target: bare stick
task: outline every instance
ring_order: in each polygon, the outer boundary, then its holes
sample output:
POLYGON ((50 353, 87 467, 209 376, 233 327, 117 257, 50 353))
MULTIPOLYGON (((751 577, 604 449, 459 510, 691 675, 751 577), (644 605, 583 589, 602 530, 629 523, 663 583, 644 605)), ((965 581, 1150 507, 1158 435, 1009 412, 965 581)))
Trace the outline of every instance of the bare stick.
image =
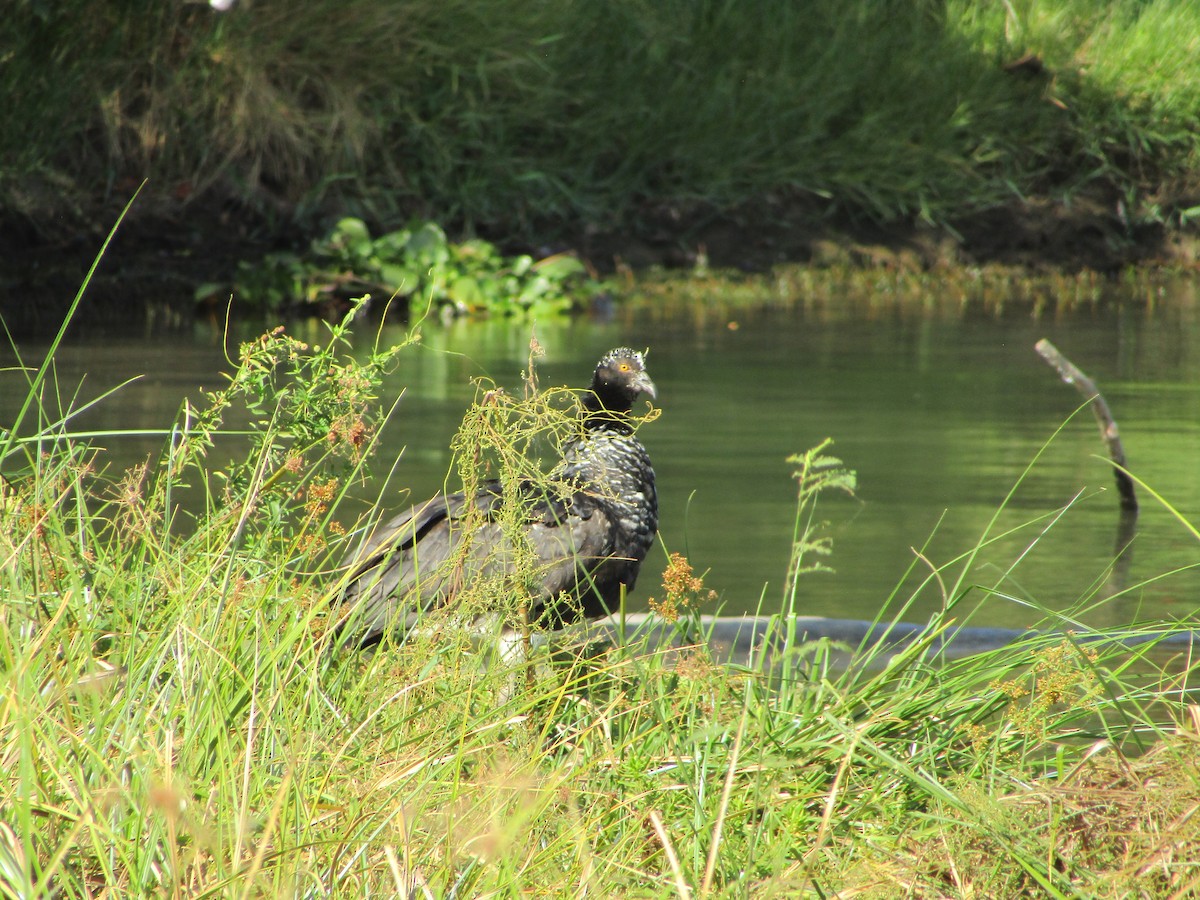
POLYGON ((1083 397, 1088 399, 1113 463, 1116 482, 1122 510, 1135 514, 1138 507, 1133 481, 1126 471, 1126 460, 1117 425, 1106 402, 1093 382, 1067 358, 1049 340, 1043 339, 1037 342, 1035 349, 1042 358, 1056 369, 1064 382, 1074 385, 1083 397))
POLYGON ((651 810, 649 814, 650 821, 667 857, 675 882, 676 888, 682 900, 691 900, 692 895, 689 887, 684 878, 678 859, 665 828, 660 815, 656 810, 651 810))
POLYGON ((728 810, 739 755, 749 710, 744 707, 730 756, 728 767, 720 801, 720 807, 713 832, 700 892, 700 898, 706 898, 709 894, 715 871, 725 818, 728 810))

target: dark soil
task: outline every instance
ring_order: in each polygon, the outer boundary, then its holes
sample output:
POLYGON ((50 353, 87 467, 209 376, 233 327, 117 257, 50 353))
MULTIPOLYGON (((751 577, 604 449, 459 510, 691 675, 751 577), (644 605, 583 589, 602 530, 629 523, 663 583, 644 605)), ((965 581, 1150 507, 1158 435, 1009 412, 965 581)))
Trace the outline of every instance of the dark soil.
POLYGON ((1080 196, 1069 205, 1036 199, 999 206, 938 227, 909 222, 878 223, 845 215, 826 215, 820 210, 803 204, 762 202, 722 214, 687 216, 668 209, 647 217, 648 227, 637 234, 580 235, 573 247, 597 264, 619 261, 635 269, 651 265, 686 266, 694 264, 699 253, 705 253, 712 266, 759 272, 784 262, 929 270, 944 266, 1010 266, 1037 272, 1056 271, 1072 273, 1088 270, 1111 276, 1131 266, 1195 266, 1200 258, 1200 236, 1170 232, 1160 224, 1132 225, 1122 219, 1118 202, 1080 196))
MULTIPOLYGON (((1071 205, 1036 199, 993 208, 938 228, 908 221, 885 224, 829 213, 804 202, 767 200, 724 211, 659 207, 644 210, 636 226, 624 231, 567 230, 544 242, 505 240, 501 234, 485 234, 503 248, 543 254, 573 249, 604 274, 617 268, 690 267, 703 258, 710 267, 762 272, 779 263, 931 270, 941 267, 999 265, 1037 272, 1090 270, 1111 276, 1131 266, 1198 267, 1200 240, 1195 233, 1172 232, 1159 225, 1130 226, 1121 218, 1119 204, 1098 197, 1077 199, 1071 205)), ((142 322, 169 327, 215 311, 195 303, 196 288, 207 283, 229 284, 239 263, 285 247, 303 248, 311 235, 228 204, 214 203, 130 216, 121 227, 100 264, 74 321, 77 327, 123 327, 142 322)), ((0 314, 11 333, 24 336, 51 333, 58 327, 118 211, 94 217, 105 224, 80 233, 49 233, 18 217, 0 217, 0 314)))

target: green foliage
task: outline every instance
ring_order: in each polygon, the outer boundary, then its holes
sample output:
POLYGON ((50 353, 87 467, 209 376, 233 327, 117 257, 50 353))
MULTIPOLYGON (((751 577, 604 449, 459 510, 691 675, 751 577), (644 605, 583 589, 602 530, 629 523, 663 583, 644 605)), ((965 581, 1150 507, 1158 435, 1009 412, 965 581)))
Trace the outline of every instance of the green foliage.
POLYGON ((975 45, 1009 63, 1030 60, 1039 68, 1032 77, 1041 82, 1045 101, 1061 110, 1048 137, 1059 141, 1064 157, 1051 162, 1046 174, 1064 187, 1068 196, 1092 181, 1120 192, 1128 216, 1160 221, 1173 217, 1177 225, 1184 210, 1171 205, 1176 198, 1186 203, 1196 184, 1195 173, 1200 151, 1192 124, 1200 110, 1200 91, 1190 70, 1195 64, 1194 47, 1178 36, 1196 34, 1200 11, 1194 4, 1128 0, 1100 5, 1084 0, 1066 0, 1053 4, 1026 2, 995 5, 960 2, 953 6, 962 31, 975 45))
MULTIPOLYGON (((300 303, 319 303, 371 292, 407 299, 411 315, 420 318, 432 310, 461 314, 487 314, 534 317, 559 314, 579 306, 599 289, 581 262, 570 254, 561 254, 537 260, 527 255, 505 257, 489 242, 477 239, 457 243, 449 241, 441 227, 428 221, 372 238, 366 225, 357 218, 345 218, 325 237, 313 241, 307 254, 275 253, 256 263, 241 263, 233 290, 239 299, 274 310, 300 303)), ((198 299, 216 292, 218 286, 206 285, 198 291, 198 299)))
POLYGON ((755 200, 794 201, 880 219, 948 220, 1031 193, 1069 199, 1090 188, 1122 197, 1127 216, 1179 221, 1175 207, 1190 209, 1200 143, 1192 124, 1200 118, 1200 56, 1183 36, 1200 33, 1200 9, 1174 0, 898 3, 891 0, 737 3, 714 0, 611 4, 515 4, 500 0, 292 0, 240 4, 220 15, 202 3, 120 4, 81 0, 51 4, 18 2, 0 58, 0 87, 15 127, 0 130, 0 190, 8 207, 37 214, 104 195, 115 184, 150 177, 154 195, 165 202, 229 195, 269 216, 295 213, 309 221, 343 213, 392 224, 420 216, 458 225, 483 222, 513 234, 556 227, 613 229, 755 200))
POLYGON ((846 468, 840 459, 824 454, 832 444, 832 439, 827 438, 815 448, 789 457, 787 463, 798 466, 792 475, 798 483, 797 517, 795 521, 791 557, 787 582, 789 586, 789 609, 794 609, 798 579, 802 574, 820 571, 833 571, 819 559, 832 554, 832 542, 828 536, 820 534, 820 528, 815 519, 816 502, 822 493, 833 490, 853 495, 857 485, 856 473, 846 468))

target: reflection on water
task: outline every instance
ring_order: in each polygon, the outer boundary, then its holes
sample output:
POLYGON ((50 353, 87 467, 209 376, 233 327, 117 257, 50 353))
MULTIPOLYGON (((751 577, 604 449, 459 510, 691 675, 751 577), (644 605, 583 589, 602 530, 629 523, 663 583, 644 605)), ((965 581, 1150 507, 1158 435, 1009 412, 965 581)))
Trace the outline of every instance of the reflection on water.
MULTIPOLYGON (((872 619, 888 598, 907 603, 924 581, 905 617, 917 621, 968 587, 981 606, 972 624, 1023 627, 1041 618, 1031 604, 1066 609, 1124 590, 1115 600, 1083 616, 1088 625, 1115 624, 1138 618, 1193 619, 1200 598, 1200 541, 1143 490, 1143 510, 1125 567, 1114 573, 1119 522, 1113 480, 1095 423, 1076 395, 1032 350, 1046 336, 1098 383, 1118 420, 1132 470, 1193 522, 1200 523, 1200 306, 1194 286, 1184 285, 1150 303, 1095 302, 1062 312, 1009 305, 999 312, 947 300, 903 307, 818 298, 788 309, 726 311, 710 308, 672 316, 662 309, 624 310, 608 321, 579 320, 538 323, 535 333, 548 354, 538 367, 541 384, 583 386, 597 357, 614 345, 646 346, 664 414, 642 432, 660 478, 662 537, 667 548, 686 552, 731 611, 778 610, 794 523, 794 487, 785 458, 831 435, 835 453, 860 474, 858 498, 830 497, 817 509, 834 539, 833 574, 808 575, 801 583, 799 613, 872 619), (933 579, 930 572, 971 551, 986 534, 987 546, 933 579)), ((395 507, 443 488, 450 439, 480 375, 515 389, 528 362, 529 325, 458 322, 424 327, 424 346, 412 349, 387 385, 399 402, 386 432, 385 455, 403 453, 385 499, 395 507)), ((219 371, 228 369, 220 330, 200 325, 193 336, 144 339, 93 335, 60 351, 58 370, 64 406, 75 405, 137 374, 142 377, 79 418, 78 427, 99 430, 168 428, 183 398, 220 384, 219 371)), ((107 439, 115 467, 144 457, 161 445, 159 437, 107 439)), ((0 373, 0 420, 10 421, 23 393, 16 373, 0 373)), ((635 597, 640 603, 655 590, 664 557, 652 553, 635 597)), ((291 327, 303 340, 322 341, 324 327, 312 322, 291 327)), ((387 325, 378 335, 387 344, 401 339, 400 328, 387 325)), ((363 352, 376 330, 362 328, 363 352)))

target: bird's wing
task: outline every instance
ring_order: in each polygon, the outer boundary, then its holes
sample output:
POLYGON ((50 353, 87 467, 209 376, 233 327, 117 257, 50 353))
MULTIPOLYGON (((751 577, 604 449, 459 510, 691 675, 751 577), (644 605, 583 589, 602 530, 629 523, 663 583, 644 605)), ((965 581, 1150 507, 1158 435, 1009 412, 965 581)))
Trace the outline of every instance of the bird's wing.
POLYGON ((335 629, 363 645, 375 642, 389 631, 407 632, 426 611, 450 602, 463 587, 490 578, 508 578, 524 570, 537 609, 551 604, 562 594, 574 595, 589 615, 599 615, 616 600, 594 586, 632 581, 621 573, 630 562, 613 554, 617 523, 608 503, 579 491, 571 493, 528 483, 521 486, 523 540, 518 551, 501 521, 502 491, 499 482, 487 482, 471 498, 463 494, 440 495, 410 509, 376 529, 346 560, 347 572, 342 598, 345 612, 335 629), (522 553, 531 553, 522 565, 519 560, 522 553))
MULTIPOLYGON (((407 630, 422 613, 448 602, 463 586, 479 579, 513 574, 518 567, 513 545, 501 523, 503 492, 499 481, 487 481, 471 496, 462 493, 440 495, 413 507, 374 529, 343 562, 346 572, 340 601, 345 611, 335 629, 341 634, 358 636, 359 643, 372 643, 390 629, 407 630)), ((540 536, 531 546, 538 565, 569 552, 574 539, 570 534, 558 540, 553 535, 561 523, 571 521, 570 499, 527 482, 520 487, 521 518, 528 535, 533 528, 540 536)))
POLYGON ((446 495, 440 494, 421 504, 416 505, 372 530, 358 548, 350 552, 343 561, 343 566, 349 566, 348 580, 352 583, 391 556, 409 551, 425 540, 429 534, 446 521, 464 517, 472 504, 488 520, 499 505, 501 496, 499 482, 489 481, 480 487, 469 503, 466 495, 462 493, 446 495))
POLYGON ((534 610, 536 617, 541 618, 544 606, 546 624, 570 623, 580 617, 589 618, 605 615, 617 610, 620 605, 622 590, 634 588, 640 566, 653 539, 635 534, 632 540, 628 510, 610 497, 578 490, 571 498, 568 515, 555 523, 536 523, 529 531, 530 544, 537 553, 541 567, 541 594, 534 610))
MULTIPOLYGON (((608 511, 602 506, 573 504, 569 514, 557 522, 539 521, 530 528, 528 534, 529 544, 536 556, 539 568, 539 605, 553 606, 561 595, 570 595, 573 600, 562 602, 577 602, 590 609, 589 599, 594 593, 594 582, 613 553, 614 522, 608 511)), ((570 612, 563 609, 564 616, 570 612)))
POLYGON ((490 528, 501 497, 499 482, 487 482, 471 497, 462 493, 439 495, 402 513, 374 529, 358 548, 348 554, 342 564, 347 569, 341 599, 345 611, 335 629, 341 634, 356 635, 358 643, 371 644, 393 627, 405 630, 418 615, 455 594, 471 561, 459 552, 465 521, 473 508, 479 514, 480 529, 490 528))

